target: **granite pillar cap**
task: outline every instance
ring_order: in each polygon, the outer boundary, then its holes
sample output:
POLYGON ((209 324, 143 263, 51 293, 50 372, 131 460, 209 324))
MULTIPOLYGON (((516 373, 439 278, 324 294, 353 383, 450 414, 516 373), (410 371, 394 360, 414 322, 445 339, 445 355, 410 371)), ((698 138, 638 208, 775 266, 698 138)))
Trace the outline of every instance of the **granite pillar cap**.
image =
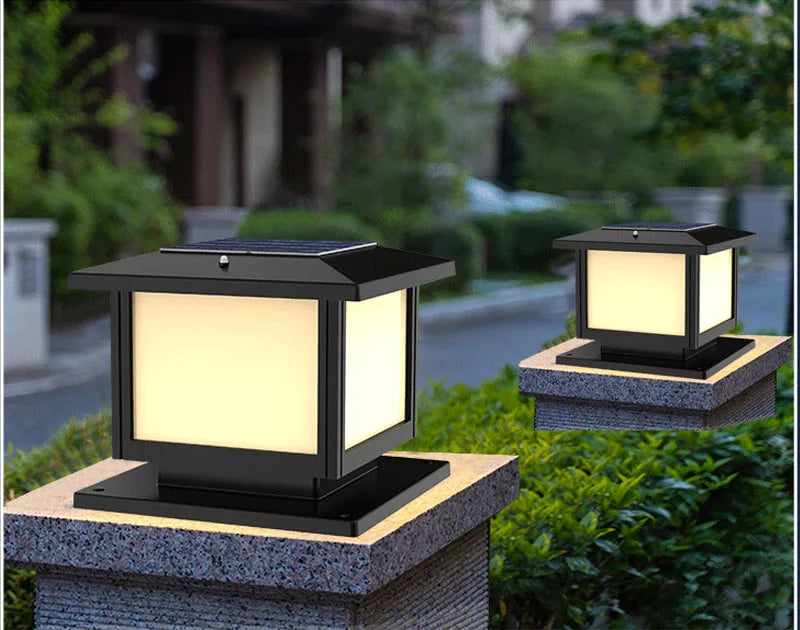
POLYGON ((523 395, 656 407, 697 411, 712 411, 757 383, 791 359, 791 338, 782 336, 742 335, 742 338, 755 340, 755 347, 745 354, 707 379, 702 380, 683 377, 665 376, 556 364, 557 355, 593 342, 585 339, 571 339, 521 361, 519 365, 520 391, 523 395))
POLYGON ((73 492, 142 464, 110 458, 42 487, 12 501, 4 506, 5 561, 16 566, 36 567, 46 565, 355 595, 367 595, 415 566, 487 520, 518 497, 519 489, 518 458, 514 456, 430 453, 396 453, 401 456, 448 460, 452 475, 369 530, 355 538, 73 508, 73 492))

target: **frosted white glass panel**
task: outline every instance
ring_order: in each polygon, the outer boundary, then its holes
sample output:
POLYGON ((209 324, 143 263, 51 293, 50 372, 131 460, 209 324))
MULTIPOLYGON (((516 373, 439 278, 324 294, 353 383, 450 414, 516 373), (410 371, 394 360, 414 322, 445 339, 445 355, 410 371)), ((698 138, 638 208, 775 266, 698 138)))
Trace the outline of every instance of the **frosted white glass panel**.
POLYGON ((587 319, 589 328, 631 332, 681 336, 685 334, 685 256, 680 254, 587 250, 587 319))
POLYGON ((307 300, 137 292, 133 294, 133 367, 134 439, 310 454, 317 453, 318 400, 318 302, 307 300))
POLYGON ((699 307, 699 331, 703 332, 724 321, 731 319, 732 315, 733 279, 732 269, 733 261, 733 250, 729 249, 712 254, 699 256, 700 262, 699 307))
POLYGON ((406 370, 407 292, 403 290, 359 302, 346 302, 345 311, 345 406, 344 424, 345 434, 345 448, 350 448, 405 420, 406 370))

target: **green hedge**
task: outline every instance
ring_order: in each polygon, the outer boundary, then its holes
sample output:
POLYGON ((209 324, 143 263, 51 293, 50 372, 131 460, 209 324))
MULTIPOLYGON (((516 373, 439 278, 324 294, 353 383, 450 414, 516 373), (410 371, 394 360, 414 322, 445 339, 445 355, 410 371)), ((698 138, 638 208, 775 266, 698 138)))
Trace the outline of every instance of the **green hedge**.
POLYGON ((722 430, 698 432, 538 432, 533 430, 534 401, 518 396, 516 371, 509 367, 496 379, 477 387, 432 385, 421 395, 419 437, 402 447, 414 450, 520 454, 520 498, 499 514, 492 524, 490 566, 491 622, 494 627, 527 628, 729 628, 789 627, 791 622, 792 564, 792 379, 790 364, 780 369, 779 411, 785 416, 722 430))
POLYGON ((486 245, 486 266, 489 271, 547 271, 554 262, 570 259, 570 254, 552 247, 553 240, 560 237, 591 230, 607 225, 634 219, 656 222, 675 220, 672 212, 667 209, 654 207, 641 209, 629 215, 623 210, 610 204, 589 201, 571 202, 565 210, 547 210, 535 213, 527 212, 513 212, 506 215, 481 216, 474 219, 475 224, 484 237, 486 245))
POLYGON ((563 251, 553 249, 552 243, 555 238, 593 229, 603 224, 602 218, 567 210, 546 210, 538 213, 522 212, 476 218, 474 222, 485 238, 487 245, 487 268, 491 271, 547 271, 554 260, 568 258, 563 251))
POLYGON ((456 275, 426 286, 423 290, 428 294, 444 291, 465 291, 472 280, 484 274, 485 243, 480 231, 473 225, 465 221, 423 220, 410 226, 403 235, 403 248, 453 260, 456 265, 456 275))
POLYGON ((383 212, 380 218, 380 228, 365 223, 354 215, 339 212, 324 213, 301 210, 264 211, 249 215, 241 225, 238 233, 240 237, 261 238, 318 239, 374 241, 386 246, 402 248, 456 260, 457 276, 426 286, 425 291, 427 295, 445 291, 464 291, 472 279, 483 273, 484 243, 480 232, 468 222, 443 220, 421 211, 390 209, 383 212))
POLYGON ((410 208, 384 208, 376 218, 386 238, 385 245, 425 253, 454 260, 456 265, 456 276, 423 287, 423 298, 445 292, 462 292, 467 290, 472 279, 482 276, 485 270, 485 241, 479 230, 469 221, 461 217, 441 217, 424 208, 411 209, 410 208))
POLYGON ((249 238, 267 238, 313 240, 331 240, 381 242, 383 237, 378 230, 366 224, 353 215, 339 212, 329 213, 292 209, 255 212, 249 215, 243 222, 238 231, 238 236, 249 238))

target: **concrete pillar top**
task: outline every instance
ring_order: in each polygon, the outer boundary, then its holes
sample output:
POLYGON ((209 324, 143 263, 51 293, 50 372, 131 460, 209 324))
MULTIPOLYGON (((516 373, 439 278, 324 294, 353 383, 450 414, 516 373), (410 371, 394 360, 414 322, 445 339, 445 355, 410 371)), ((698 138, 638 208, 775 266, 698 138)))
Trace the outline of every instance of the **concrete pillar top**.
POLYGON ((57 231, 57 226, 56 222, 50 219, 18 218, 8 218, 3 220, 3 227, 4 237, 6 241, 15 240, 15 241, 26 240, 39 240, 52 237, 57 231))
POLYGON ((788 336, 740 335, 755 341, 754 348, 715 374, 704 380, 672 376, 666 376, 557 364, 556 357, 560 354, 589 343, 587 339, 571 339, 528 358, 519 363, 521 394, 533 396, 544 396, 643 406, 652 406, 681 410, 711 411, 740 394, 776 370, 791 358, 791 341, 788 336))
POLYGON ((377 525, 355 538, 73 508, 73 492, 142 464, 138 462, 107 459, 6 503, 4 521, 6 563, 33 568, 48 566, 95 570, 354 595, 367 595, 430 557, 492 517, 519 495, 518 458, 514 456, 435 453, 396 453, 401 456, 448 460, 452 475, 377 525))

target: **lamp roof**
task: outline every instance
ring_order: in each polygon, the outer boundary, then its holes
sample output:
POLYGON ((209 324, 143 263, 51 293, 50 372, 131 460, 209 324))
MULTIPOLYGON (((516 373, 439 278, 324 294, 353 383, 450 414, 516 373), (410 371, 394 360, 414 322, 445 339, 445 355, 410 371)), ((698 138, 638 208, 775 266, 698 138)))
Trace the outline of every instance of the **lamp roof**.
POLYGON ((729 228, 712 223, 656 223, 632 222, 607 226, 603 228, 555 239, 553 243, 554 248, 583 250, 589 249, 694 254, 705 255, 751 243, 757 239, 756 233, 729 228))
POLYGON ((384 247, 371 243, 347 241, 301 241, 266 239, 242 239, 232 238, 163 248, 159 251, 71 272, 68 285, 71 289, 213 294, 358 301, 452 276, 455 272, 455 262, 443 258, 384 247))

